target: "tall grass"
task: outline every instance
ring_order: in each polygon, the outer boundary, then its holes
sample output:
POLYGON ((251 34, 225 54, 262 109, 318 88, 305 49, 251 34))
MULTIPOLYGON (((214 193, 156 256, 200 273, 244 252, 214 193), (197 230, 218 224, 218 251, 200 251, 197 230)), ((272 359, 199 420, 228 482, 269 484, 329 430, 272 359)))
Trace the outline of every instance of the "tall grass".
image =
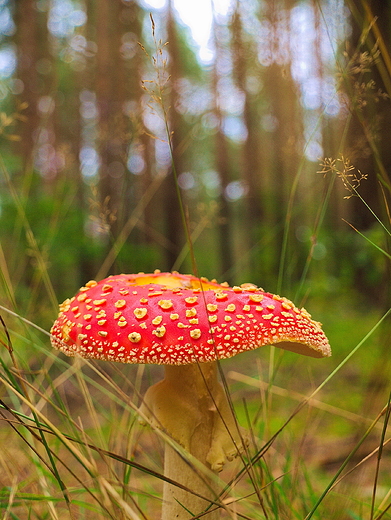
MULTIPOLYGON (((141 427, 137 420, 137 405, 148 378, 156 378, 155 369, 120 366, 114 367, 78 359, 71 363, 47 348, 48 337, 31 326, 28 334, 18 334, 22 324, 16 321, 12 329, 3 326, 2 345, 6 354, 2 356, 1 440, 3 449, 0 460, 2 480, 1 503, 6 518, 157 518, 159 514, 162 473, 162 441, 152 432, 141 427), (30 367, 28 355, 33 350, 40 367, 30 367)), ((316 365, 289 355, 282 355, 272 382, 268 379, 268 370, 259 359, 257 370, 253 365, 254 353, 243 355, 243 359, 227 361, 225 370, 228 386, 239 420, 250 432, 251 442, 247 459, 229 464, 222 474, 221 497, 228 510, 223 518, 387 518, 389 475, 384 457, 390 439, 386 435, 390 406, 386 401, 381 409, 373 409, 369 419, 361 414, 355 398, 347 399, 337 391, 348 375, 355 358, 374 339, 380 320, 324 380, 316 365)), ((372 316, 357 334, 361 335, 372 316)))
MULTIPOLYGON (((17 261, 10 265, 0 247, 0 264, 4 294, 1 305, 0 356, 0 505, 3 519, 120 519, 145 520, 158 518, 161 506, 163 436, 159 432, 140 426, 138 419, 138 406, 147 386, 159 376, 159 367, 114 365, 79 359, 67 359, 49 347, 49 335, 37 323, 48 324, 55 316, 56 298, 50 275, 45 245, 38 243, 17 191, 3 164, 2 173, 15 208, 14 245, 17 259, 34 256, 36 283, 43 283, 48 304, 43 306, 35 291, 25 294, 23 307, 18 309, 13 271, 17 261), (27 311, 38 307, 42 315, 33 312, 34 321, 26 320, 27 311), (27 244, 22 237, 21 228, 27 236, 27 244)), ((249 432, 250 444, 244 457, 228 464, 220 476, 220 493, 210 508, 221 507, 223 519, 331 519, 377 520, 391 518, 391 492, 389 419, 390 415, 389 380, 386 364, 377 364, 378 345, 391 309, 379 317, 376 309, 362 310, 342 297, 336 309, 326 301, 313 301, 313 315, 323 319, 335 356, 328 361, 310 360, 275 350, 268 360, 267 351, 247 353, 221 364, 225 387, 239 422, 249 432), (385 387, 372 399, 368 385, 374 365, 378 366, 379 378, 386 381, 385 387)), ((341 177, 350 194, 360 197, 359 184, 350 181, 347 167, 336 169, 335 162, 322 172, 334 176, 334 183, 341 177)), ((61 207, 52 214, 53 235, 57 220, 68 208, 61 207)), ((389 256, 384 248, 363 236, 382 255, 389 256)), ((191 252, 192 237, 187 227, 185 207, 183 217, 191 252)), ((120 238, 110 254, 115 255, 125 235, 120 238)), ((391 224, 378 219, 386 234, 391 224)), ((146 192, 140 204, 146 204, 151 194, 146 192)), ((289 233, 290 215, 288 211, 285 236, 289 233)), ((306 278, 309 266, 305 265, 302 283, 306 278)), ((129 226, 137 223, 137 210, 129 226)), ((281 269, 287 259, 282 255, 281 269)))

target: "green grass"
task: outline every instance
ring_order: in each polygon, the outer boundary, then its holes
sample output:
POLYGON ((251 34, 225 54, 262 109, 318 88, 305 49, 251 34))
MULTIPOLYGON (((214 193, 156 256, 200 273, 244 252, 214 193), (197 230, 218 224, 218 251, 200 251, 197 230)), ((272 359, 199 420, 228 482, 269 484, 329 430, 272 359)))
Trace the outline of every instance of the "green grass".
MULTIPOLYGON (((270 381, 269 348, 243 354, 222 364, 239 421, 252 434, 247 458, 228 463, 221 476, 223 481, 232 484, 222 496, 239 518, 263 519, 314 518, 342 519, 390 518, 389 513, 381 514, 390 502, 387 492, 391 487, 388 444, 384 448, 375 474, 385 416, 377 417, 387 402, 387 387, 378 392, 370 407, 366 401, 371 372, 376 367, 375 358, 379 330, 375 330, 357 350, 361 341, 378 322, 377 314, 363 314, 339 307, 339 319, 330 320, 327 331, 332 339, 335 356, 326 360, 312 360, 275 350, 275 373, 270 381), (243 468, 244 461, 252 467, 252 482, 243 468), (302 404, 320 385, 320 390, 309 404, 302 404), (375 483, 376 487, 374 513, 370 517, 375 483), (356 347, 356 352, 344 365, 344 361, 356 347)), ((93 363, 65 358, 50 348, 47 336, 29 326, 23 335, 24 324, 2 312, 5 323, 13 324, 7 329, 13 348, 12 359, 6 349, 9 340, 2 330, 1 410, 0 501, 4 518, 26 519, 31 518, 158 518, 162 483, 162 442, 154 432, 138 425, 136 407, 150 380, 154 381, 160 376, 160 368, 93 363)), ((387 373, 379 372, 378 378, 387 377, 387 373)), ((222 518, 236 518, 225 513, 222 518)))

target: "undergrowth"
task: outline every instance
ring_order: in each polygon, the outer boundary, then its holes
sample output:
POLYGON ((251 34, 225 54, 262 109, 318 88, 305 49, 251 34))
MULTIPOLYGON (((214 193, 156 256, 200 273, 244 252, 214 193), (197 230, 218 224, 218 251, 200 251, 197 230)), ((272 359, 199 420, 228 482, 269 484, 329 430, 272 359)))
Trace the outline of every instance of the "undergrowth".
MULTIPOLYGON (((0 506, 3 519, 123 519, 144 520, 158 518, 161 507, 163 440, 159 434, 139 424, 137 410, 146 388, 159 377, 160 367, 118 365, 66 358, 49 347, 48 329, 56 311, 57 297, 50 276, 50 245, 55 239, 57 220, 69 210, 64 205, 53 209, 46 247, 35 240, 34 230, 6 168, 2 164, 2 172, 15 210, 14 247, 19 259, 34 257, 34 283, 45 287, 46 302, 38 301, 39 290, 16 295, 15 277, 4 251, 0 248, 1 281, 5 296, 1 298, 0 363, 0 506), (32 322, 23 316, 34 315, 32 322)), ((390 412, 389 383, 389 361, 382 358, 382 345, 388 341, 390 308, 381 314, 377 308, 362 304, 354 305, 359 296, 352 293, 323 298, 321 292, 310 301, 314 317, 322 320, 333 349, 331 360, 310 360, 270 348, 244 354, 221 365, 239 423, 249 431, 250 448, 244 459, 228 463, 220 476, 220 495, 216 498, 225 519, 296 519, 377 520, 391 518, 391 493, 389 419, 390 412)), ((341 181, 351 196, 360 198, 360 184, 366 181, 365 173, 357 172, 348 159, 340 155, 322 160, 320 170, 333 183, 341 181)), ((167 129, 167 142, 170 147, 169 115, 164 104, 163 85, 158 81, 143 85, 152 98, 160 106, 167 129)), ((192 252, 192 238, 183 204, 182 217, 195 272, 198 258, 192 252)), ((384 247, 362 234, 360 238, 379 255, 390 259, 384 247)), ((305 263, 303 279, 296 289, 302 298, 306 288, 308 269, 305 263)), ((390 222, 376 216, 377 221, 388 238, 390 222)), ((327 211, 326 196, 315 229, 321 230, 321 221, 327 211)), ((161 42, 157 42, 157 60, 162 54, 161 42)), ((386 199, 390 189, 382 178, 386 199)), ((162 64, 154 61, 160 75, 162 64)), ((3 118, 3 128, 10 125, 3 118)))

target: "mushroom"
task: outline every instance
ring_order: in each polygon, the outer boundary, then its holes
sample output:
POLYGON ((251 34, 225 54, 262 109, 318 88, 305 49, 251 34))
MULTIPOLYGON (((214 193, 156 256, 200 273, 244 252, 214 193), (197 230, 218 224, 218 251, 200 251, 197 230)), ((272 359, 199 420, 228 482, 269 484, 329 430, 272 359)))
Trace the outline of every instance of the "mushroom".
MULTIPOLYGON (((90 281, 72 298, 60 305, 59 315, 51 330, 52 344, 67 355, 126 363, 152 363, 165 365, 165 378, 147 390, 140 411, 141 417, 165 432, 174 442, 166 442, 164 475, 194 492, 190 492, 164 481, 162 520, 183 519, 202 513, 217 497, 214 475, 221 471, 227 459, 231 460, 243 451, 247 440, 238 427, 217 374, 217 361, 266 345, 272 345, 301 354, 314 357, 331 356, 329 343, 319 324, 303 309, 298 309, 290 300, 265 292, 251 283, 233 287, 193 276, 156 271, 152 274, 118 275, 109 277, 99 282, 90 281), (175 447, 175 441, 201 463, 194 466, 175 447)), ((205 516, 209 520, 216 520, 220 515, 216 509, 205 516)))

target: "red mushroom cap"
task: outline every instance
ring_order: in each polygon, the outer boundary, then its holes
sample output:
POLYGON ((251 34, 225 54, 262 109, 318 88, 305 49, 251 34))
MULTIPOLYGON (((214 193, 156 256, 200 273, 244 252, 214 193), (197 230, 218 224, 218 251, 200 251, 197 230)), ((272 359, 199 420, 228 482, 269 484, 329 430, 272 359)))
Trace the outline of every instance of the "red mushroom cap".
POLYGON ((313 321, 304 309, 299 310, 287 299, 265 292, 251 284, 244 284, 239 287, 232 287, 202 278, 176 273, 161 273, 157 271, 152 274, 120 275, 107 278, 98 283, 92 280, 81 288, 77 295, 60 305, 60 313, 51 330, 53 346, 70 356, 78 354, 82 357, 129 363, 184 364, 199 362, 207 362, 230 357, 242 352, 270 344, 302 354, 314 357, 331 356, 329 343, 318 322, 313 321))

